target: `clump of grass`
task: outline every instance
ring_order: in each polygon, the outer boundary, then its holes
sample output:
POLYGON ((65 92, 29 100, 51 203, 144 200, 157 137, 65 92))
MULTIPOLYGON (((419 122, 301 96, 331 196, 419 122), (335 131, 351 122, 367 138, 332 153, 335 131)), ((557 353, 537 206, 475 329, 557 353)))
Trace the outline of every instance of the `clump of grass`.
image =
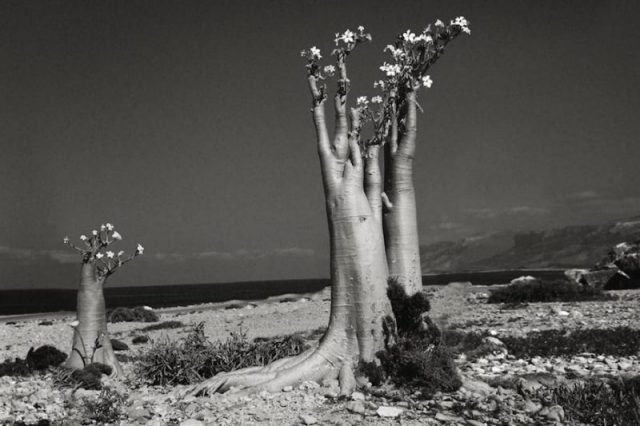
POLYGON ((54 367, 59 365, 66 360, 67 355, 53 346, 45 345, 36 349, 30 348, 25 359, 15 358, 14 362, 8 360, 0 364, 0 376, 28 376, 34 371, 44 370, 50 367, 54 367))
POLYGON ((562 385, 556 388, 538 391, 537 397, 553 404, 561 405, 564 409, 567 420, 578 423, 590 424, 596 426, 621 425, 640 425, 640 375, 630 378, 613 380, 608 383, 591 379, 583 383, 578 383, 570 385, 562 385))
POLYGON ((265 365, 279 358, 297 355, 307 349, 304 339, 299 335, 269 338, 258 338, 252 341, 247 340, 246 333, 241 331, 234 333, 226 340, 212 343, 204 336, 204 323, 198 323, 185 338, 180 341, 173 341, 167 340, 156 343, 146 352, 141 355, 138 361, 137 370, 141 376, 149 383, 162 385, 171 384, 192 384, 221 372, 230 371, 245 367, 265 365))
POLYGON ((166 321, 156 324, 145 327, 139 330, 144 331, 155 331, 165 329, 171 329, 180 328, 185 326, 185 324, 180 321, 172 320, 170 321, 166 321))
POLYGON ((125 397, 109 387, 104 387, 96 400, 86 400, 84 405, 86 418, 94 421, 98 424, 111 424, 115 423, 123 417, 123 404, 125 400, 125 397))
POLYGON ((487 302, 490 303, 519 304, 541 302, 567 302, 598 301, 617 300, 615 296, 605 293, 600 289, 579 285, 566 280, 545 281, 538 280, 529 282, 512 284, 505 287, 499 288, 492 290, 487 302))
POLYGON ((386 332, 396 334, 388 338, 385 350, 376 353, 381 365, 374 363, 360 363, 359 372, 365 375, 373 385, 379 384, 388 379, 397 386, 412 389, 419 389, 423 397, 428 398, 438 391, 452 392, 458 389, 462 383, 453 360, 453 354, 443 343, 443 334, 425 314, 430 308, 429 300, 421 292, 409 297, 395 279, 390 279, 388 293, 395 319, 387 318, 386 332))
POLYGON ((107 321, 112 323, 123 322, 159 322, 159 315, 152 310, 140 306, 137 307, 130 308, 124 307, 119 307, 114 309, 107 314, 107 321))
POLYGON ((628 356, 637 354, 640 343, 640 331, 626 327, 618 327, 613 329, 583 329, 567 332, 560 330, 546 330, 530 333, 523 337, 516 337, 506 336, 499 338, 506 346, 510 354, 520 358, 539 356, 546 357, 550 356, 573 355, 580 353, 587 352, 605 355, 628 356))
POLYGON ((133 336, 132 343, 135 344, 139 344, 146 343, 149 341, 149 337, 146 335, 139 335, 134 337, 133 336))
POLYGON ((113 369, 106 364, 98 363, 87 364, 84 368, 72 371, 68 378, 68 384, 73 384, 77 387, 89 390, 98 390, 102 389, 101 375, 110 375, 113 369))
POLYGON ((114 351, 124 351, 129 350, 129 346, 125 343, 117 339, 110 339, 111 344, 114 351))

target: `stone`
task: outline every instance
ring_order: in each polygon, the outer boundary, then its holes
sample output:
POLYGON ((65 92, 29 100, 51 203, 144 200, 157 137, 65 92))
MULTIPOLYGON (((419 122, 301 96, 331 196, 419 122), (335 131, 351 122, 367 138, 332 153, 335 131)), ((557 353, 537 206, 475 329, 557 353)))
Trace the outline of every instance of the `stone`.
POLYGON ((542 408, 538 413, 539 415, 547 418, 552 421, 558 422, 562 422, 565 416, 564 411, 562 407, 558 405, 554 405, 554 406, 542 408))
POLYGON ((463 418, 452 415, 439 412, 435 414, 435 419, 444 422, 463 422, 464 420, 463 418))
POLYGON ((365 406, 363 401, 351 401, 346 404, 346 409, 351 412, 353 413, 360 414, 365 414, 366 411, 365 406))
POLYGON ((353 392, 351 395, 351 399, 355 401, 358 400, 363 401, 365 400, 365 396, 363 393, 359 392, 353 392))
POLYGON ((583 284, 582 281, 582 276, 590 271, 587 269, 581 269, 575 268, 573 269, 569 269, 564 271, 564 275, 572 282, 576 284, 583 284))
POLYGON ((528 414, 534 414, 541 410, 542 408, 541 404, 537 403, 534 402, 530 400, 526 400, 524 406, 524 411, 528 414))
POLYGON ((597 289, 604 289, 606 286, 618 272, 616 269, 604 269, 602 270, 590 271, 582 275, 582 281, 583 285, 597 289))
POLYGON ((286 386, 281 390, 284 392, 289 392, 293 391, 293 386, 286 386))
POLYGON ((318 422, 316 418, 310 415, 303 415, 305 414, 299 416, 303 424, 306 425, 312 425, 317 423, 318 422))
POLYGON ((181 426, 205 426, 205 425, 202 421, 194 419, 189 419, 184 421, 179 424, 181 426))
POLYGON ((143 407, 135 406, 131 406, 126 409, 126 413, 129 418, 133 420, 139 420, 144 419, 151 418, 152 416, 151 412, 147 409, 143 407))
POLYGON ((385 406, 381 406, 377 409, 376 413, 378 416, 383 417, 394 418, 399 416, 403 411, 404 410, 398 407, 385 406))

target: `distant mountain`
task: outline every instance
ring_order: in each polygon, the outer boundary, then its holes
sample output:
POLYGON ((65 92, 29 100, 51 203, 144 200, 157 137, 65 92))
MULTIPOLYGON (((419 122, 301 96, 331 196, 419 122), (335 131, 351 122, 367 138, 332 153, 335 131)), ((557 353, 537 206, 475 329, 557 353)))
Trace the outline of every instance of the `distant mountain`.
POLYGON ((421 247, 421 257, 423 273, 431 273, 526 268, 538 269, 551 268, 591 267, 603 257, 615 245, 624 241, 635 241, 640 239, 640 216, 628 220, 598 225, 570 226, 550 230, 519 233, 506 231, 452 241, 439 242, 421 247))

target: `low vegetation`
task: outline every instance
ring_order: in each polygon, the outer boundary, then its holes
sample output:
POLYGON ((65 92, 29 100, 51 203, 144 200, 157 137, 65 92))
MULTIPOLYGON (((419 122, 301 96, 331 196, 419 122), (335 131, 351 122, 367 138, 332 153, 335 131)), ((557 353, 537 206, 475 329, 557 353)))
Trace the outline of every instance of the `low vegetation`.
POLYGON ((185 324, 180 321, 173 320, 171 321, 166 321, 156 324, 144 327, 139 331, 154 331, 166 329, 171 329, 180 328, 185 326, 185 324))
POLYGON ((630 378, 613 380, 608 382, 593 380, 588 380, 583 383, 578 383, 570 385, 565 385, 552 389, 546 389, 538 392, 537 397, 546 402, 563 406, 566 418, 573 423, 589 424, 596 426, 621 425, 640 425, 640 375, 630 378))
POLYGON ((35 350, 32 348, 29 350, 25 359, 17 358, 13 361, 7 360, 0 365, 0 376, 27 376, 31 374, 35 371, 41 371, 50 367, 54 367, 59 365, 66 360, 67 355, 51 345, 44 345, 35 350))
POLYGON ((204 333, 204 323, 200 323, 181 341, 164 340, 153 344, 151 348, 140 356, 136 368, 140 376, 149 383, 156 385, 179 384, 192 384, 213 376, 220 372, 225 372, 247 367, 265 365, 280 358, 297 355, 307 349, 304 339, 301 335, 294 335, 270 338, 257 338, 252 341, 248 340, 244 331, 233 333, 227 340, 216 342, 209 342, 204 333))
POLYGON ((615 296, 604 292, 600 289, 579 285, 566 280, 545 281, 541 280, 527 282, 510 284, 510 285, 492 290, 487 303, 502 303, 510 305, 519 304, 541 302, 571 302, 616 300, 615 296))
POLYGON ((107 321, 112 323, 123 322, 158 322, 160 318, 153 310, 140 306, 131 308, 123 307, 119 307, 112 310, 107 314, 107 321))
POLYGON ((124 416, 123 405, 125 401, 125 397, 109 387, 104 387, 96 400, 87 399, 85 403, 85 412, 86 418, 95 422, 100 425, 117 423, 116 422, 124 416))
POLYGON ((374 363, 360 364, 359 370, 375 387, 387 379, 399 387, 420 391, 423 398, 429 398, 438 391, 452 392, 458 389, 462 383, 454 363, 453 352, 443 344, 442 333, 425 314, 430 308, 429 300, 422 292, 408 297, 401 286, 394 280, 390 280, 388 293, 395 319, 395 323, 389 318, 387 322, 386 330, 391 335, 386 349, 377 353, 380 362, 379 366, 374 363))

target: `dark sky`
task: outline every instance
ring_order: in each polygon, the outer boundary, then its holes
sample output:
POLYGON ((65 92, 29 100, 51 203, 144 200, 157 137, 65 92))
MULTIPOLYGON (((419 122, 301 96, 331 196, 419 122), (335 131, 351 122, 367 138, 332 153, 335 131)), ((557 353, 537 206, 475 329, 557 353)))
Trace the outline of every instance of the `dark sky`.
POLYGON ((75 287, 79 260, 62 245, 62 236, 76 237, 109 220, 126 237, 120 247, 128 249, 143 241, 147 253, 111 278, 114 285, 124 285, 319 277, 328 276, 327 226, 301 49, 316 45, 329 57, 334 32, 363 25, 373 34, 374 42, 358 49, 350 59, 352 96, 374 94, 371 83, 382 76, 377 67, 388 57, 381 50, 408 27, 418 31, 438 18, 448 20, 462 14, 471 21, 472 36, 457 39, 430 73, 435 85, 421 96, 416 177, 421 242, 448 240, 505 229, 536 229, 625 218, 640 213, 640 143, 640 49, 640 7, 637 1, 256 1, 3 1, 0 11, 0 288, 75 287))

